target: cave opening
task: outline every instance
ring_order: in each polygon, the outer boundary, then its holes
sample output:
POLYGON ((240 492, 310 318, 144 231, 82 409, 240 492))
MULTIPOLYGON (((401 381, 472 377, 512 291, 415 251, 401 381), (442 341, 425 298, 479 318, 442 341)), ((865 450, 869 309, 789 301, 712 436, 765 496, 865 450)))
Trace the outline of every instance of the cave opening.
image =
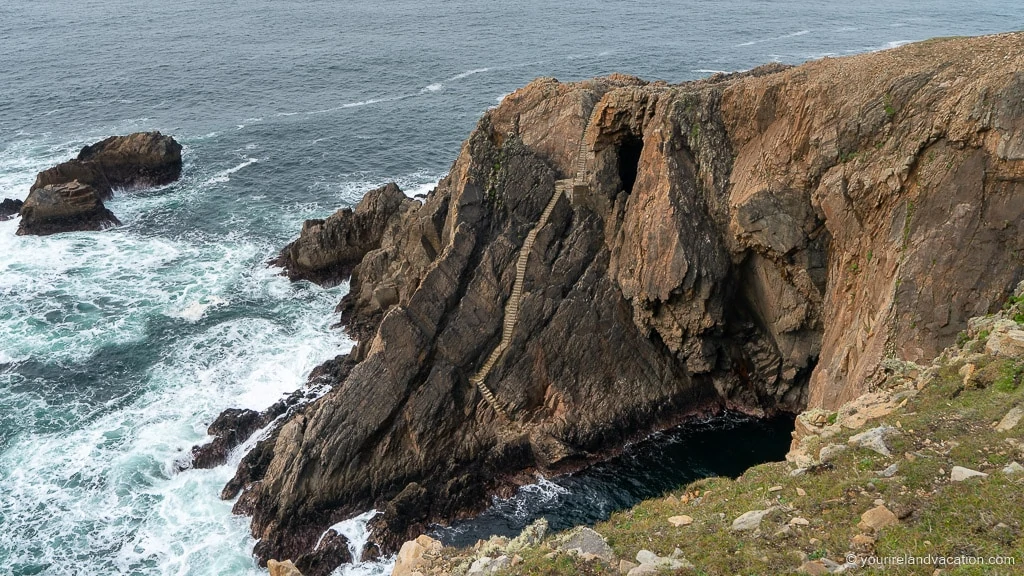
POLYGON ((643 147, 643 142, 641 138, 632 134, 628 134, 619 147, 618 162, 618 172, 620 180, 622 184, 622 190, 631 194, 637 178, 639 163, 643 147))

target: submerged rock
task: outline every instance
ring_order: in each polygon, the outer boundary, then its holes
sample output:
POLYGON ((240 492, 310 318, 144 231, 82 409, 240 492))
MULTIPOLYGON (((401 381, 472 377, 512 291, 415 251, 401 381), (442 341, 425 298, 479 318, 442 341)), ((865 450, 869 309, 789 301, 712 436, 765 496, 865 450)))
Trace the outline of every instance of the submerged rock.
POLYGON ((94 231, 120 225, 120 221, 104 206, 97 190, 91 186, 75 181, 68 183, 49 185, 34 189, 29 195, 21 209, 21 219, 17 235, 47 235, 70 231, 94 231))
POLYGON ((12 218, 18 214, 23 204, 22 200, 10 199, 4 199, 0 204, 0 221, 5 221, 12 218))

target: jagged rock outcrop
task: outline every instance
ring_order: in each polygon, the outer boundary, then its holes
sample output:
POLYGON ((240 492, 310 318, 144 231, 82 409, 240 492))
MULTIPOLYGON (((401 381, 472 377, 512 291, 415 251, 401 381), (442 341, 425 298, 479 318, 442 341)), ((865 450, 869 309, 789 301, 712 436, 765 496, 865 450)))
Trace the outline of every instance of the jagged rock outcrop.
POLYGON ((142 132, 123 136, 113 136, 94 144, 83 147, 77 158, 59 164, 38 174, 31 192, 49 185, 57 185, 76 181, 94 187, 102 200, 111 199, 114 189, 152 187, 171 183, 179 178, 182 170, 182 146, 172 137, 163 135, 159 132, 142 132))
POLYGON ((0 221, 5 221, 11 219, 19 213, 23 203, 21 200, 5 198, 0 204, 0 221))
POLYGON ((155 132, 110 137, 100 142, 84 147, 76 158, 39 173, 20 211, 22 220, 17 233, 21 235, 45 235, 63 232, 101 230, 121 223, 104 205, 102 201, 112 198, 114 189, 147 187, 166 184, 178 179, 182 170, 181 147, 172 137, 155 132))
POLYGON ((75 181, 67 183, 48 185, 34 189, 29 195, 20 210, 21 220, 17 231, 17 235, 47 235, 69 231, 101 230, 121 224, 111 211, 105 208, 97 190, 91 186, 75 181))
MULTIPOLYGON (((398 225, 404 212, 417 203, 405 195, 395 183, 390 184, 369 192, 354 209, 344 209, 323 220, 307 220, 304 224, 299 238, 285 247, 271 264, 283 267, 291 280, 305 279, 324 285, 335 285, 351 275, 353 269, 369 251, 378 249, 388 228, 398 225)), ((388 290, 377 290, 377 297, 383 299, 382 305, 390 305, 388 290)))
POLYGON ((397 502, 374 543, 391 550, 411 525, 463 516, 537 470, 556 472, 584 465, 633 437, 697 411, 726 405, 754 413, 836 406, 868 389, 886 356, 928 357, 974 316, 998 306, 1024 274, 1024 33, 935 41, 849 58, 823 60, 792 68, 773 66, 676 86, 617 76, 570 84, 538 79, 483 116, 447 176, 423 202, 405 210, 352 270, 351 290, 339 306, 347 329, 360 341, 349 357, 352 366, 323 397, 289 418, 258 450, 260 466, 249 474, 236 511, 252 514, 258 557, 295 557, 308 551, 326 526, 369 508, 397 502), (518 252, 562 179, 576 180, 539 231, 525 266, 518 315, 509 345, 484 382, 512 418, 502 419, 469 381, 501 339, 505 306, 516 285, 518 252), (414 500, 416 514, 399 512, 414 500))

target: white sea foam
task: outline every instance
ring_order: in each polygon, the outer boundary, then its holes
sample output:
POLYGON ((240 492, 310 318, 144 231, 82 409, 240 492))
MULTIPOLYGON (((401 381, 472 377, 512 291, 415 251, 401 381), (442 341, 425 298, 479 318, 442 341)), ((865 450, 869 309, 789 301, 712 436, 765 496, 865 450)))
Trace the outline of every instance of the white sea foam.
POLYGON ((450 78, 449 81, 455 81, 463 79, 470 76, 487 72, 491 69, 486 67, 485 68, 481 68, 469 70, 456 75, 450 78))
POLYGON ((763 43, 776 41, 806 35, 810 33, 810 30, 800 30, 792 33, 770 38, 754 40, 737 44, 736 47, 746 47, 763 43))
POLYGON ((211 308, 228 304, 228 301, 218 296, 211 296, 200 300, 194 301, 182 307, 177 308, 167 313, 168 316, 182 319, 188 322, 194 323, 199 321, 205 314, 211 308))
MULTIPOLYGON (((345 286, 327 290, 304 283, 295 285, 262 265, 269 250, 241 234, 213 238, 195 232, 176 238, 140 234, 131 223, 151 210, 206 192, 206 175, 197 177, 186 150, 186 178, 154 195, 120 195, 110 204, 127 225, 101 233, 71 233, 46 237, 16 236, 17 219, 0 223, 0 363, 35 361, 46 370, 74 372, 115 346, 146 342, 160 350, 138 368, 138 381, 126 392, 99 380, 87 384, 101 395, 49 396, 46 376, 19 372, 17 363, 0 372, 0 393, 11 410, 0 413, 13 426, 0 455, 0 545, 7 568, 44 567, 45 574, 197 574, 265 575, 253 559, 247 518, 231 515, 231 502, 220 501, 219 493, 252 440, 232 452, 227 465, 175 474, 174 464, 188 454, 188 447, 206 438, 206 426, 224 407, 264 408, 301 385, 312 367, 352 346, 342 332, 329 328, 336 318, 323 312, 332 309, 345 286), (161 334, 170 317, 184 320, 184 329, 161 334)), ((81 142, 44 144, 30 135, 0 151, 0 190, 6 193, 28 187, 36 171, 72 155, 81 142)), ((143 344, 115 362, 132 362, 128 354, 148 355, 143 344)), ((252 163, 251 159, 221 174, 228 176, 252 163)))
POLYGON ((444 87, 444 83, 433 83, 428 85, 421 90, 424 92, 435 92, 440 90, 444 87))
POLYGON ((207 180, 205 184, 210 184, 225 183, 230 181, 230 176, 249 166, 259 162, 259 159, 248 157, 241 163, 231 168, 219 172, 207 180))

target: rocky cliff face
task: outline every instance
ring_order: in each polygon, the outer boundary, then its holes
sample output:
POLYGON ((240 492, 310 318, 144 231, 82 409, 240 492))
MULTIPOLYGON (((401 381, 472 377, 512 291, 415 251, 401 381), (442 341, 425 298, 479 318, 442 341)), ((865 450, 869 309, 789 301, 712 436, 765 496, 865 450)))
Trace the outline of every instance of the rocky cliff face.
MULTIPOLYGON (((697 411, 728 405, 754 413, 835 407, 869 389, 884 357, 931 358, 972 317, 999 306, 1024 273, 1024 34, 935 41, 850 58, 822 60, 793 68, 774 66, 677 86, 617 76, 570 84, 538 79, 483 116, 447 176, 422 203, 363 219, 387 223, 352 271, 351 289, 340 305, 346 327, 359 341, 329 394, 293 414, 258 450, 260 465, 247 467, 237 510, 252 514, 260 559, 298 556, 309 551, 327 525, 373 506, 388 510, 378 523, 376 545, 390 550, 426 522, 458 516, 482 507, 488 495, 530 478, 533 471, 557 472, 589 463, 631 438, 697 411), (479 370, 502 338, 510 302, 516 305, 509 346, 489 369, 479 370), (519 276, 520 248, 531 234, 536 238, 519 276), (486 400, 470 380, 481 373, 494 401, 486 400), (546 226, 534 226, 558 189, 546 226)), ((297 245, 308 244, 318 232, 307 226, 297 245)))

